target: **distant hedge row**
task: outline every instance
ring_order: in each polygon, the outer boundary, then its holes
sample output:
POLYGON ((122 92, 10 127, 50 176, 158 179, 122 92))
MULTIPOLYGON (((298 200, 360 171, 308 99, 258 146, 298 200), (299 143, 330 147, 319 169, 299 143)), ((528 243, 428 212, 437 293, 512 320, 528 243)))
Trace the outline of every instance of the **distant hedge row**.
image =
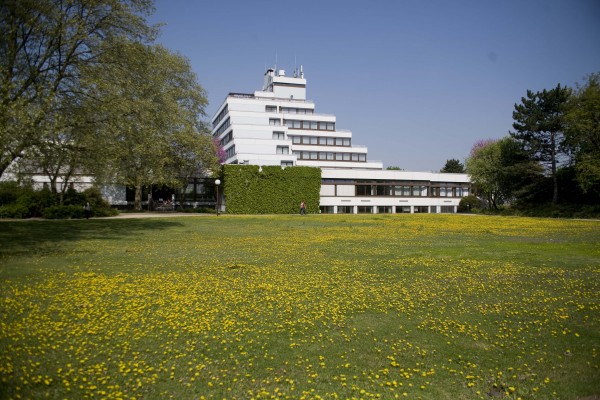
POLYGON ((95 188, 89 188, 81 193, 69 188, 62 197, 62 202, 59 194, 53 193, 48 189, 34 190, 29 187, 24 187, 15 182, 0 182, 0 218, 14 218, 18 219, 36 217, 51 219, 84 218, 83 204, 90 203, 92 216, 105 216, 116 215, 117 211, 111 208, 109 204, 103 199, 99 189, 95 188))
POLYGON ((293 167, 267 166, 241 165, 223 165, 223 188, 225 197, 227 213, 236 214, 283 214, 298 213, 301 200, 307 203, 307 213, 319 213, 319 207, 321 176, 321 168, 305 167, 293 167))

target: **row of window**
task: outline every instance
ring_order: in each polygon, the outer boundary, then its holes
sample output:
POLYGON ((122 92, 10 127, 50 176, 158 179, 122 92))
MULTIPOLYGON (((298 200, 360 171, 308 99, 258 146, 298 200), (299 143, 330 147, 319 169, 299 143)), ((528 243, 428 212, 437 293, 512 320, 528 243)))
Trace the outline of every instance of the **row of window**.
POLYGON ((220 142, 221 147, 223 147, 231 141, 233 140, 233 131, 231 131, 223 137, 220 142))
POLYGON ((366 162, 366 154, 362 153, 347 153, 325 152, 294 151, 293 153, 301 160, 312 160, 335 161, 347 161, 362 162, 366 162))
MULTIPOLYGON (((394 206, 356 206, 356 210, 358 214, 373 214, 375 209, 378 214, 390 214, 394 212, 394 206)), ((437 206, 413 206, 413 213, 437 213, 437 206)), ((354 214, 355 211, 354 206, 337 206, 337 214, 354 214)), ((411 209, 410 206, 395 206, 395 213, 410 213, 411 209)), ((333 214, 335 210, 334 206, 320 206, 320 212, 323 213, 333 214)), ((454 213, 455 209, 454 206, 440 206, 440 213, 454 213)))
POLYGON ((223 119, 228 112, 228 105, 226 104, 224 108, 215 119, 213 122, 213 130, 217 125, 218 127, 219 122, 223 119))
POLYGON ((224 149, 225 153, 226 159, 233 157, 235 154, 235 145, 232 145, 232 146, 225 150, 224 149))
POLYGON ((286 126, 291 129, 319 130, 335 131, 335 123, 331 122, 317 121, 293 120, 285 119, 283 121, 284 126, 286 126))
MULTIPOLYGON (((279 112, 283 113, 298 114, 307 114, 311 115, 315 113, 313 109, 300 108, 280 107, 279 108, 279 112)), ((278 106, 268 105, 264 108, 266 112, 278 112, 278 106)))
POLYGON ((213 133, 214 138, 215 137, 219 137, 230 125, 230 118, 227 118, 224 123, 220 126, 218 130, 213 133))
POLYGON ((351 147, 351 138, 318 137, 312 136, 295 136, 289 135, 292 140, 292 144, 316 145, 337 146, 342 146, 351 147))
POLYGON ((469 189, 466 187, 423 186, 425 185, 407 186, 409 185, 356 185, 356 196, 390 196, 413 197, 464 197, 469 195, 469 189))
MULTIPOLYGON (((285 119, 283 121, 283 125, 291 129, 319 130, 335 131, 335 123, 331 122, 315 121, 291 120, 285 119)), ((278 118, 269 118, 269 125, 274 126, 282 126, 282 120, 278 118)))

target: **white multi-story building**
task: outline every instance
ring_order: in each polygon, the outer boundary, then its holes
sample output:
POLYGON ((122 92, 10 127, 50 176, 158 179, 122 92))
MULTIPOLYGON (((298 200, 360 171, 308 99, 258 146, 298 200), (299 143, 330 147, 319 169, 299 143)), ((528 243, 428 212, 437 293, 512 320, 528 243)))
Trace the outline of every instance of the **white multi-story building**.
POLYGON ((213 137, 217 138, 226 154, 226 164, 240 164, 320 167, 322 171, 320 210, 327 213, 348 213, 455 212, 461 197, 469 194, 470 181, 467 175, 438 173, 396 171, 384 170, 381 161, 369 161, 367 147, 353 145, 351 131, 338 129, 335 115, 317 113, 313 102, 306 99, 306 81, 302 68, 287 77, 284 70, 269 69, 265 72, 263 89, 252 94, 230 93, 212 119, 213 137))

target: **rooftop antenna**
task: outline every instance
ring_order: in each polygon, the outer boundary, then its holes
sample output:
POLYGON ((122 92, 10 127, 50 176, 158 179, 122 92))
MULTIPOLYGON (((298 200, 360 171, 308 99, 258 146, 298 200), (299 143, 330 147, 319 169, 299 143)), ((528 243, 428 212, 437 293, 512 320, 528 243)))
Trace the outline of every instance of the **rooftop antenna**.
POLYGON ((296 56, 295 54, 294 61, 294 78, 297 78, 297 63, 296 56))

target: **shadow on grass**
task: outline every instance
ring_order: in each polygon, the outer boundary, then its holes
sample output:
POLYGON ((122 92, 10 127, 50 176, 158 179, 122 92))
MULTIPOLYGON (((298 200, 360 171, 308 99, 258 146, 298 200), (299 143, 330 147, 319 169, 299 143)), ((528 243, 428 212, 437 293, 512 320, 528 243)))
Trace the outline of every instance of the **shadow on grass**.
POLYGON ((0 222, 0 259, 13 256, 26 255, 34 253, 39 254, 48 254, 60 252, 63 244, 76 242, 80 240, 113 240, 141 234, 145 231, 163 230, 182 226, 181 222, 167 221, 160 219, 123 219, 121 220, 71 220, 49 221, 6 221, 0 222))

